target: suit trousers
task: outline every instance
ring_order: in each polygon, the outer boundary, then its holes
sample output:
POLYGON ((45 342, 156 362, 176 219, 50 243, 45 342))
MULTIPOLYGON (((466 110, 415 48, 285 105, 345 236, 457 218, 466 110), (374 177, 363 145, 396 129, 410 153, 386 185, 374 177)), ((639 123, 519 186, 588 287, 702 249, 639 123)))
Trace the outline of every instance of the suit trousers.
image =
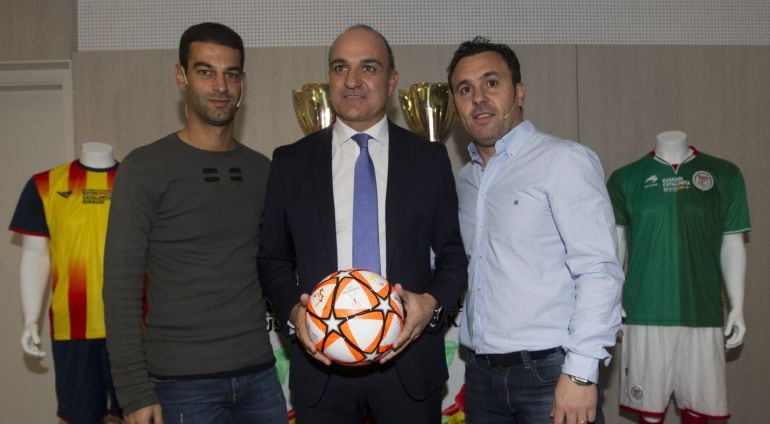
POLYGON ((413 399, 404 390, 396 367, 391 363, 384 366, 377 365, 362 367, 347 367, 332 365, 334 370, 329 377, 328 383, 317 405, 308 406, 294 398, 294 403, 297 424, 363 424, 367 416, 373 418, 375 424, 422 424, 441 423, 441 390, 437 389, 425 399, 413 399))

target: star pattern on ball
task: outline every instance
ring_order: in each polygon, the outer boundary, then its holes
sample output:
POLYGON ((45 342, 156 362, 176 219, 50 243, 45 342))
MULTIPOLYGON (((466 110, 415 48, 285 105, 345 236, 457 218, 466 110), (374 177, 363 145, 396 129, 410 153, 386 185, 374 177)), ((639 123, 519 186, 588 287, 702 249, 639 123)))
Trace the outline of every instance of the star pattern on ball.
POLYGON ((383 298, 382 298, 378 296, 378 304, 375 308, 375 310, 378 310, 382 312, 385 317, 388 313, 393 312, 393 308, 390 304, 389 297, 383 298))
POLYGON ((346 320, 337 318, 333 311, 326 321, 327 328, 326 331, 326 336, 334 332, 342 334, 341 333, 339 326, 346 320))
POLYGON ((337 281, 341 281, 345 278, 353 278, 351 271, 347 270, 346 270, 338 272, 336 279, 337 277, 337 281))

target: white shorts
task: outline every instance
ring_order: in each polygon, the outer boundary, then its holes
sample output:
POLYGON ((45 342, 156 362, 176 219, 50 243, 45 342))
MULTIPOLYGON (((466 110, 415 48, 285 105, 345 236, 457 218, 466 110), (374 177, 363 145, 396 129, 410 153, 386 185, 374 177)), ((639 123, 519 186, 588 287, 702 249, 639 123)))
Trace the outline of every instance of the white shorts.
POLYGON ((690 327, 668 326, 624 325, 622 343, 620 398, 620 408, 645 416, 662 418, 673 392, 678 408, 695 412, 709 419, 719 420, 729 418, 726 391, 725 356, 723 329, 716 327, 690 327))

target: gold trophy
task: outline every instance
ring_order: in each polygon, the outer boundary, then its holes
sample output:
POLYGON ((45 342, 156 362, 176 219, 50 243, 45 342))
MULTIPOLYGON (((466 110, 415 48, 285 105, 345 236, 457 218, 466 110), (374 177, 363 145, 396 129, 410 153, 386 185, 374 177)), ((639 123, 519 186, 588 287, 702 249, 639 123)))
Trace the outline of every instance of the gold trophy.
POLYGON ((433 142, 443 141, 453 124, 455 112, 454 106, 449 88, 446 83, 438 83, 421 82, 413 84, 408 90, 399 90, 399 97, 403 114, 410 130, 433 142))
POLYGON ((308 134, 330 126, 334 121, 335 115, 328 96, 328 84, 315 82, 311 82, 303 85, 301 89, 292 90, 293 104, 295 113, 299 123, 304 133, 308 134))

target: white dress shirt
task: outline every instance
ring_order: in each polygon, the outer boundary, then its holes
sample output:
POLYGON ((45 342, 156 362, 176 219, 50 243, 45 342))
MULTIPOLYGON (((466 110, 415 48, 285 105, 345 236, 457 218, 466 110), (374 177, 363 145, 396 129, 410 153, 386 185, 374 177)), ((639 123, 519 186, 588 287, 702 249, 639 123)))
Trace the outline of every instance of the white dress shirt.
POLYGON ((475 145, 469 145, 471 160, 460 172, 457 179, 461 233, 469 259, 469 286, 461 319, 460 342, 479 354, 487 354, 542 350, 561 346, 567 351, 563 372, 598 382, 598 362, 603 359, 608 363, 610 356, 604 347, 613 346, 620 323, 620 301, 623 273, 618 263, 614 219, 604 182, 603 173, 598 157, 587 147, 540 132, 528 121, 523 121, 496 143, 494 155, 484 167, 475 145))
POLYGON ((332 134, 332 175, 335 213, 338 269, 352 268, 352 259, 354 184, 355 163, 360 152, 360 148, 352 136, 361 132, 366 133, 370 136, 368 147, 375 171, 377 193, 379 238, 381 273, 387 279, 386 256, 385 211, 388 173, 388 124, 387 117, 383 117, 379 122, 365 131, 356 131, 339 120, 335 122, 332 134))

